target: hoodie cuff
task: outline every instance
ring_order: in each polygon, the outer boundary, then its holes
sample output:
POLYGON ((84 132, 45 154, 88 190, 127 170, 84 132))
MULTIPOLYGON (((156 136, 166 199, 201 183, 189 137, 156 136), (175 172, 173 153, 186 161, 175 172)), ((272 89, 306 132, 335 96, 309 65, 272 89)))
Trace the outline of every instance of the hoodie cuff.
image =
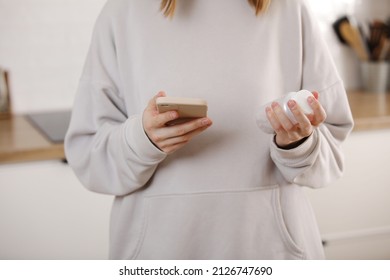
POLYGON ((142 122, 142 118, 139 116, 135 116, 128 119, 125 123, 125 139, 128 146, 132 151, 136 155, 142 160, 146 162, 159 162, 163 160, 168 155, 159 149, 151 142, 143 128, 142 122))
POLYGON ((313 158, 315 155, 314 151, 318 145, 318 130, 314 129, 313 133, 300 145, 292 149, 283 149, 278 147, 275 142, 274 137, 271 138, 271 143, 270 148, 271 156, 273 160, 287 166, 294 166, 296 167, 305 165, 308 163, 312 162, 313 158))

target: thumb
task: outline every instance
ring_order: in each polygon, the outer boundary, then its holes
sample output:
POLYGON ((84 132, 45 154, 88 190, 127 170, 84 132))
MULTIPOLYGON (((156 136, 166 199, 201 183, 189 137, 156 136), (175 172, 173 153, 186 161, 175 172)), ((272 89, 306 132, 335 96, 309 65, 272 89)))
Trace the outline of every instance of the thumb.
POLYGON ((317 98, 317 101, 319 97, 319 93, 317 91, 313 91, 312 93, 316 100, 317 98))
POLYGON ((162 97, 166 96, 166 93, 163 91, 158 92, 151 100, 150 98, 150 100, 147 107, 147 110, 156 111, 157 109, 156 105, 156 101, 158 97, 162 97))

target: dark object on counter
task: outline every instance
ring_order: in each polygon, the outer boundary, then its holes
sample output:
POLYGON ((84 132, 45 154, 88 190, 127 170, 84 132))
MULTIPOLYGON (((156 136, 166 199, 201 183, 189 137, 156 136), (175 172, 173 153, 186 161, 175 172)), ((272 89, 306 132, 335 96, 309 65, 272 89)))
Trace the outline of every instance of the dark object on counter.
POLYGON ((369 28, 370 32, 369 36, 367 39, 368 44, 371 55, 371 59, 374 61, 380 61, 386 59, 389 51, 390 45, 390 26, 384 22, 379 20, 374 20, 369 24, 369 28))
POLYGON ((367 61, 369 59, 369 55, 366 42, 363 36, 360 28, 355 24, 351 23, 351 20, 347 16, 343 16, 335 22, 333 24, 333 28, 340 42, 351 47, 355 52, 359 59, 363 61, 367 61))
POLYGON ((345 40, 343 35, 341 33, 340 26, 343 24, 349 24, 349 20, 348 17, 344 16, 340 18, 335 22, 334 22, 332 26, 340 42, 345 45, 348 45, 347 41, 345 40))
POLYGON ((38 113, 28 114, 27 118, 32 125, 36 128, 51 142, 56 143, 60 143, 64 142, 65 135, 67 131, 70 121, 71 111, 59 111, 57 112, 52 112, 38 113))
POLYGON ((0 67, 0 119, 9 119, 11 116, 11 104, 9 80, 9 72, 6 70, 0 67))
POLYGON ((353 18, 347 16, 343 16, 333 23, 333 28, 339 40, 342 44, 350 46, 355 52, 361 61, 370 61, 379 62, 388 60, 390 55, 390 20, 386 22, 379 20, 374 20, 366 24, 357 24, 353 18))

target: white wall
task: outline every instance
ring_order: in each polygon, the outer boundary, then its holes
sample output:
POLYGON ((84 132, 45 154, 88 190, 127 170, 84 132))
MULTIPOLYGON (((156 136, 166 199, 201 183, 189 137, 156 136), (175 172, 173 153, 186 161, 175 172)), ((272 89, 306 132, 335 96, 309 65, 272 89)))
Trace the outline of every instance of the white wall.
POLYGON ((0 0, 0 65, 8 69, 11 73, 11 86, 14 112, 19 113, 47 110, 66 109, 71 108, 78 81, 90 41, 93 24, 105 0, 0 0))

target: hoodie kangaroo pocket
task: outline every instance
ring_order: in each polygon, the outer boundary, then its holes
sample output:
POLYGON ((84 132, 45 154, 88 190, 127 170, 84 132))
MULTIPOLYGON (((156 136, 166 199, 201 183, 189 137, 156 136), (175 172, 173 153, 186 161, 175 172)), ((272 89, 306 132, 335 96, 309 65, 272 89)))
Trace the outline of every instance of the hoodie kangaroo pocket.
POLYGON ((139 259, 299 259, 303 258, 303 252, 292 239, 284 222, 279 200, 279 189, 276 185, 268 188, 242 190, 238 191, 224 191, 168 195, 150 196, 145 198, 145 209, 144 221, 134 258, 139 259))

